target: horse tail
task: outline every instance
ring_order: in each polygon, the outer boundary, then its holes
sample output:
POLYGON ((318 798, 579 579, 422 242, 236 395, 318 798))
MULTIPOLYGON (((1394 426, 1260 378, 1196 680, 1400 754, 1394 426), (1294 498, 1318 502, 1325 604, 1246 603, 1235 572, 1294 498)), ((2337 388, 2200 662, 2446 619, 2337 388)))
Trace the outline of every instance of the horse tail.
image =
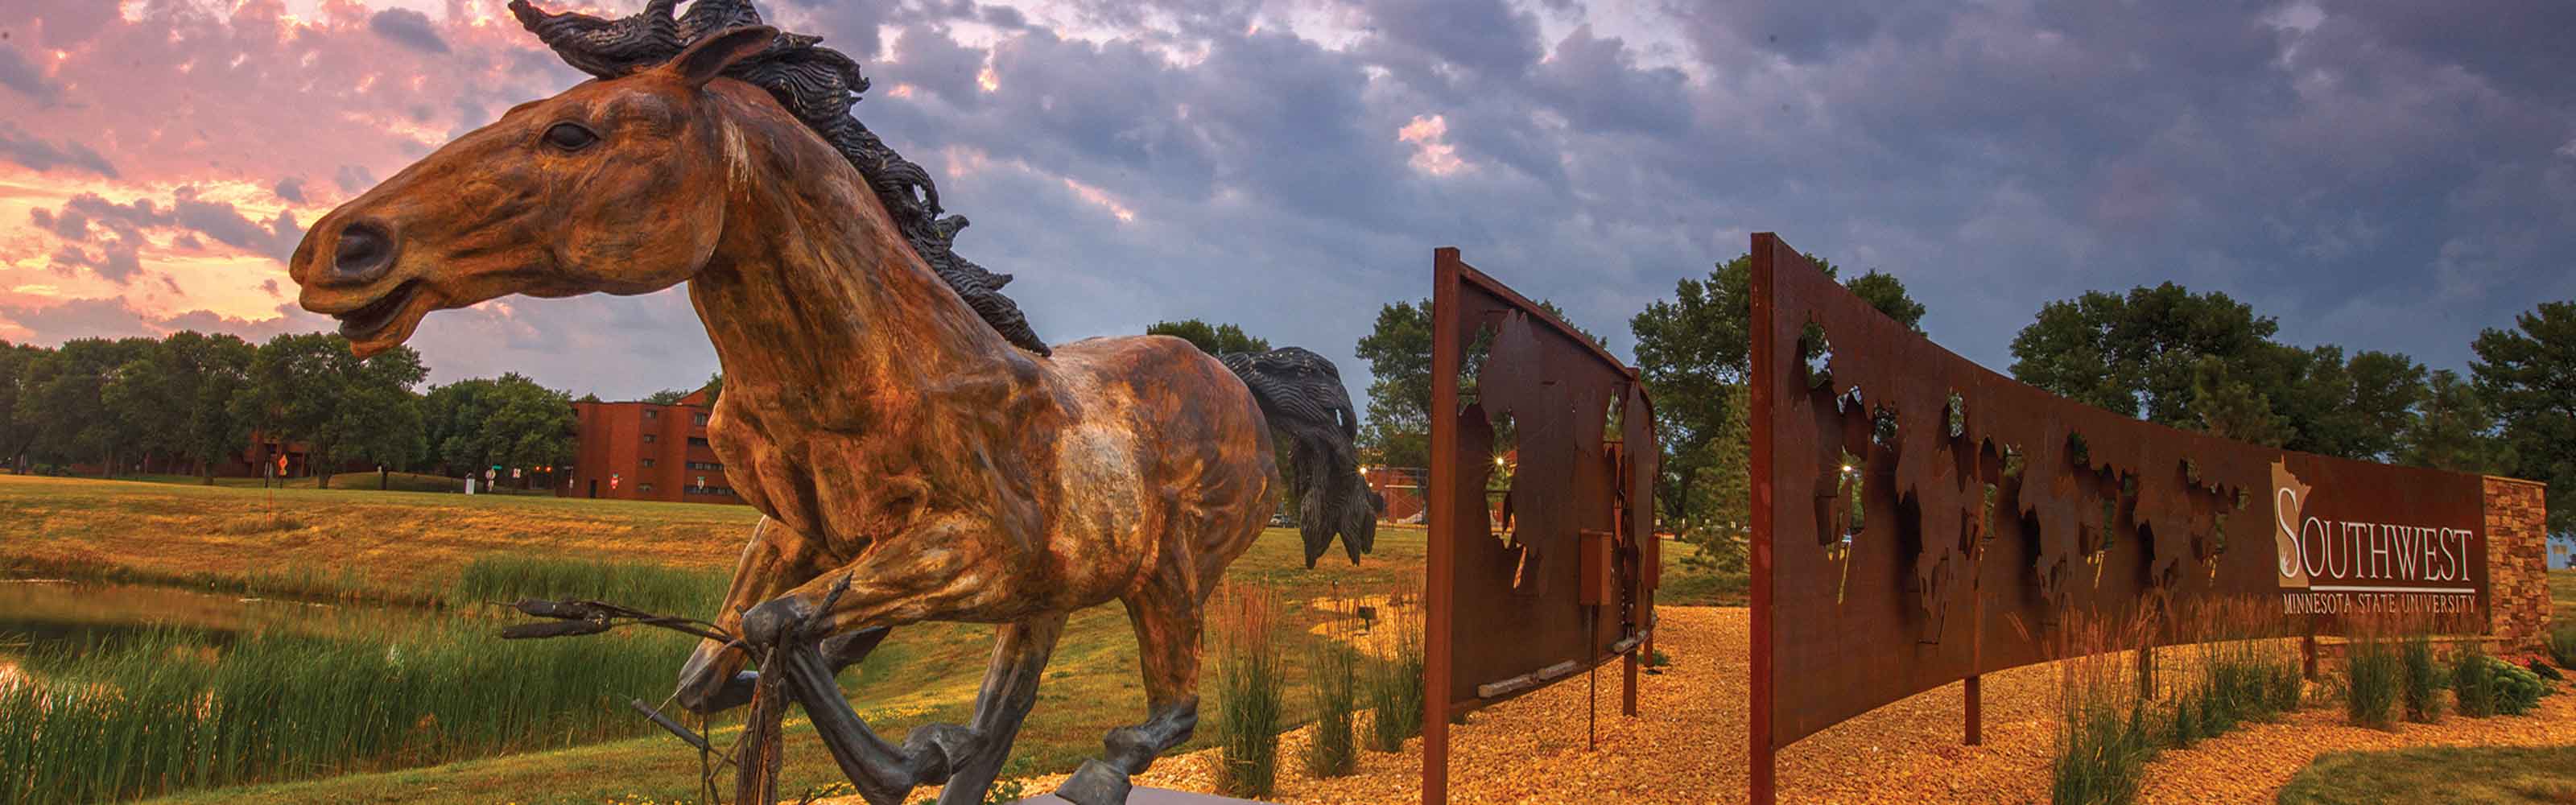
POLYGON ((1357 417, 1336 367, 1322 356, 1302 348, 1291 347, 1257 353, 1231 353, 1219 358, 1250 389, 1272 431, 1291 445, 1290 464, 1286 469, 1291 490, 1299 503, 1299 522, 1307 568, 1312 568, 1338 534, 1352 563, 1372 550, 1377 516, 1384 510, 1384 500, 1370 489, 1358 472, 1356 447, 1357 417))

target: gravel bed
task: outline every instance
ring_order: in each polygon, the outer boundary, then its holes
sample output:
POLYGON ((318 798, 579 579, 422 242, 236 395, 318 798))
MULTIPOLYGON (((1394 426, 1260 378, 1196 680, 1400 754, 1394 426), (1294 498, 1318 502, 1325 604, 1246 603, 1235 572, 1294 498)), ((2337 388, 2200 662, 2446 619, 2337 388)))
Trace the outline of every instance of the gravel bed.
MULTIPOLYGON (((1640 718, 1619 716, 1619 667, 1604 665, 1598 681, 1597 746, 1586 745, 1586 682, 1579 677, 1473 715, 1466 725, 1452 726, 1451 802, 1459 803, 1741 803, 1745 797, 1748 610, 1741 608, 1662 607, 1658 645, 1674 662, 1660 674, 1641 675, 1640 718)), ((1778 780, 1782 803, 2045 803, 2057 680, 2053 666, 2039 665, 1992 674, 1984 680, 1984 746, 1962 746, 1962 687, 1956 683, 1892 704, 1809 737, 1781 752, 1778 780)), ((2347 726, 2338 707, 2310 707, 2278 723, 2250 725, 2187 750, 2169 750, 2149 768, 2145 803, 2269 802, 2290 776, 2322 752, 2447 744, 2536 745, 2576 743, 2576 694, 2546 697, 2535 715, 2408 724, 2391 733, 2347 726)), ((1406 805, 1419 802, 1420 741, 1415 739, 1399 754, 1363 751, 1355 776, 1320 780, 1307 778, 1295 759, 1310 730, 1302 727, 1282 738, 1278 790, 1268 800, 1303 805, 1406 805)), ((1163 760, 1137 779, 1140 785, 1191 791, 1213 791, 1214 749, 1163 760)), ((1030 794, 1051 791, 1063 774, 1026 779, 1030 794)))

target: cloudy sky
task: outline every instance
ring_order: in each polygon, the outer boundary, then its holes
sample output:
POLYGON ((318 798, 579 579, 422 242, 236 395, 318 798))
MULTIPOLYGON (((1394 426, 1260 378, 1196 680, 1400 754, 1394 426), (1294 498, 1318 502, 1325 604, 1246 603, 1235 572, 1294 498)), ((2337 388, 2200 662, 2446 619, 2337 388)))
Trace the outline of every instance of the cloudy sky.
MULTIPOLYGON (((2403 351, 2439 368, 2464 365, 2469 338, 2541 300, 2576 296, 2576 51, 2576 5, 2552 0, 2447 9, 2424 3, 1867 3, 1556 0, 771 0, 771 22, 824 37, 861 61, 874 83, 859 117, 940 179, 943 202, 974 219, 960 253, 1020 279, 1009 289, 1049 340, 1138 332, 1156 319, 1203 317, 1342 359, 1356 391, 1366 378, 1349 352, 1384 302, 1427 295, 1431 249, 1445 244, 1529 295, 1553 299, 1627 355, 1626 317, 1767 229, 1840 264, 1898 274, 1930 308, 1925 327, 1950 348, 2000 369, 2012 335, 2044 301, 2169 279, 2238 296, 2280 320, 2287 341, 2403 351)), ((498 0, 12 0, 0 9, 0 339, 40 343, 198 327, 263 336, 330 325, 295 309, 282 265, 306 223, 453 137, 579 80, 517 27, 498 0)), ((679 290, 637 298, 507 299, 433 316, 413 339, 441 381, 513 370, 612 399, 698 382, 717 363, 679 290)), ((624 15, 642 0, 588 0, 624 15)))

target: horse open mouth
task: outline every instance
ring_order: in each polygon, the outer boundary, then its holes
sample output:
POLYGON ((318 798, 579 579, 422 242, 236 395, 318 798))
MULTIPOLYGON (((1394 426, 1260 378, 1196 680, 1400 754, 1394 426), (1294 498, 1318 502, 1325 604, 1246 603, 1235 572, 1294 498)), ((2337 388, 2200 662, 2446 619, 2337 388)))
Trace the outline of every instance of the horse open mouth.
POLYGON ((364 341, 397 324, 418 292, 418 279, 405 281, 383 297, 362 307, 333 316, 340 322, 339 334, 353 341, 364 341))

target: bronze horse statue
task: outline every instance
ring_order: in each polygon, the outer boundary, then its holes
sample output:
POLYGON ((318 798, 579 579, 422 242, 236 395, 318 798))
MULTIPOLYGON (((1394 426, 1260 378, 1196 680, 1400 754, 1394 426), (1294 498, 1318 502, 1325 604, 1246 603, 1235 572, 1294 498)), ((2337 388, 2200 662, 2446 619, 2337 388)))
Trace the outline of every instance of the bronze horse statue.
POLYGON ((332 316, 362 356, 406 341, 426 314, 508 295, 644 294, 683 283, 728 379, 707 431, 740 495, 765 516, 745 548, 715 624, 739 640, 702 642, 681 670, 677 701, 701 713, 742 705, 770 668, 743 670, 758 655, 821 670, 797 693, 841 766, 870 803, 899 803, 915 785, 946 783, 943 804, 979 803, 1005 759, 1070 611, 1118 600, 1127 608, 1139 645, 1147 718, 1109 732, 1103 757, 1086 762, 1058 793, 1085 805, 1124 801, 1129 779, 1194 730, 1203 605, 1225 568, 1261 533, 1274 502, 1273 429, 1289 442, 1309 566, 1337 534, 1354 561, 1371 543, 1376 506, 1355 471, 1349 398, 1331 364, 1303 349, 1212 358, 1175 337, 1092 338, 1047 349, 997 290, 1004 280, 948 250, 963 218, 943 218, 929 177, 846 114, 866 84, 855 63, 808 38, 763 28, 746 0, 700 0, 676 18, 669 0, 620 21, 542 12, 516 0, 520 20, 594 81, 512 109, 317 220, 290 261, 303 308, 332 316), (998 624, 998 640, 969 725, 925 724, 899 748, 879 741, 828 682, 897 626, 929 619, 998 624))

